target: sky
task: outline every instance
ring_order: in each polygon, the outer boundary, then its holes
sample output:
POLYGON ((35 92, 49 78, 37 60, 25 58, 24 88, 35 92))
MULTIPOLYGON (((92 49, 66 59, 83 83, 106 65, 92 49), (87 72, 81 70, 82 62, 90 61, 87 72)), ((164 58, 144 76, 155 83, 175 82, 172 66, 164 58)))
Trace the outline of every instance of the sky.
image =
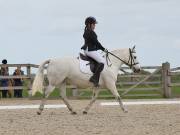
POLYGON ((55 58, 67 56, 77 57, 80 49, 84 42, 82 35, 84 30, 84 21, 86 17, 93 16, 97 19, 98 23, 95 30, 102 45, 110 50, 113 50, 119 48, 130 48, 136 45, 137 56, 141 66, 157 66, 167 61, 171 64, 171 67, 175 67, 180 66, 180 0, 90 0, 92 1, 84 0, 0 0, 0 60, 6 58, 9 64, 24 64, 28 63, 35 64, 39 64, 45 60, 51 58, 55 58))

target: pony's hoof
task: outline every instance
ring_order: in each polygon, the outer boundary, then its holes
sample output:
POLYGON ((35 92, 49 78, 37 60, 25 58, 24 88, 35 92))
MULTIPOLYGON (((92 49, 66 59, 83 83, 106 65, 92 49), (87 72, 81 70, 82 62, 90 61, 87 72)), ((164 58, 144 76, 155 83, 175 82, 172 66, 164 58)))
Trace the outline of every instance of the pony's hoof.
POLYGON ((78 113, 74 112, 71 112, 72 115, 76 115, 78 113))
POLYGON ((41 112, 37 111, 37 115, 41 115, 41 112))
POLYGON ((128 110, 126 109, 123 110, 124 113, 128 113, 128 110))
POLYGON ((87 114, 87 111, 83 111, 83 114, 87 114))

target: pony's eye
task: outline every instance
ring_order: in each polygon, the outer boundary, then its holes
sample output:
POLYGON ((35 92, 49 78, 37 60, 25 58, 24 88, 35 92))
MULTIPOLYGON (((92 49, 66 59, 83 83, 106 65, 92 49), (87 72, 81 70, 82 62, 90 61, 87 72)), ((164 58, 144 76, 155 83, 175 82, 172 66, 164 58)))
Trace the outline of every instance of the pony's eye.
POLYGON ((136 56, 134 56, 134 59, 136 59, 136 56))

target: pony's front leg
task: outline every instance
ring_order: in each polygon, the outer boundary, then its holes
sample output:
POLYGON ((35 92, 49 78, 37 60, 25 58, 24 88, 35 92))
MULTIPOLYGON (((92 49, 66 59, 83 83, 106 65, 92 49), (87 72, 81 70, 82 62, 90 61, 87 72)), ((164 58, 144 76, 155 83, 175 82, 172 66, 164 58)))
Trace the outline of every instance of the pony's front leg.
POLYGON ((41 101, 41 105, 40 103, 39 110, 37 112, 38 115, 42 115, 41 114, 44 109, 44 105, 46 101, 45 97, 44 96, 42 100, 41 101))
POLYGON ((61 95, 63 101, 66 105, 71 113, 72 114, 77 114, 69 103, 68 101, 65 93, 66 93, 66 83, 64 82, 60 85, 61 95))
POLYGON ((126 114, 128 111, 124 105, 123 105, 120 95, 115 98, 118 100, 118 101, 122 109, 126 114))
POLYGON ((50 85, 45 89, 43 91, 43 99, 41 101, 41 105, 40 103, 39 110, 37 112, 38 115, 42 115, 41 114, 44 109, 44 106, 46 102, 46 98, 48 98, 48 97, 55 87, 54 87, 50 85))
POLYGON ((83 112, 83 114, 87 114, 88 110, 90 109, 92 105, 96 100, 98 96, 99 90, 100 89, 94 88, 93 89, 93 94, 92 98, 90 102, 87 106, 87 108, 86 106, 83 112))
MULTIPOLYGON (((114 96, 115 96, 116 100, 118 100, 120 106, 123 111, 124 112, 126 112, 124 113, 128 112, 124 105, 123 104, 120 96, 118 92, 114 81, 113 83, 109 84, 107 82, 107 88, 111 91, 114 96)), ((113 82, 111 81, 110 81, 108 82, 113 82)))

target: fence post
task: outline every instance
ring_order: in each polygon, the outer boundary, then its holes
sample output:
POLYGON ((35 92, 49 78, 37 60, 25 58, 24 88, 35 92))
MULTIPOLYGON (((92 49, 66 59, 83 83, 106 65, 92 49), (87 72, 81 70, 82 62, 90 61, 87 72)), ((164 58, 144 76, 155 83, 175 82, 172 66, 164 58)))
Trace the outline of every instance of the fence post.
POLYGON ((171 86, 170 88, 171 79, 169 74, 170 68, 170 63, 166 62, 167 63, 163 63, 162 66, 162 81, 163 95, 165 98, 170 98, 171 96, 171 86))
POLYGON ((31 89, 32 85, 32 81, 33 81, 31 77, 31 68, 30 63, 27 67, 27 76, 29 77, 28 86, 28 92, 29 96, 32 94, 31 91, 32 93, 31 89))
POLYGON ((31 77, 31 66, 29 64, 27 67, 27 76, 30 77, 31 77))

